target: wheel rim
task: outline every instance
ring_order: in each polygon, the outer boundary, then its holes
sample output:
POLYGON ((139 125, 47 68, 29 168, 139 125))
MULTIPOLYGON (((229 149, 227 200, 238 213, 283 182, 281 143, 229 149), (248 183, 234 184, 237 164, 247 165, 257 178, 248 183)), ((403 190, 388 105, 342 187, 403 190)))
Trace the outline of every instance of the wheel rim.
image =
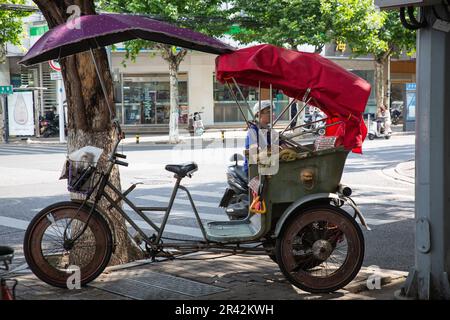
POLYGON ((362 262, 362 257, 364 249, 355 226, 348 218, 331 210, 321 208, 320 210, 307 212, 298 216, 292 221, 285 231, 281 245, 281 257, 285 272, 290 279, 304 287, 311 288, 318 291, 339 288, 345 286, 358 272, 362 262))
POLYGON ((88 214, 84 211, 73 208, 59 208, 48 212, 41 217, 34 225, 32 235, 29 240, 29 256, 31 260, 30 266, 37 276, 43 280, 54 285, 61 286, 66 286, 68 278, 79 268, 80 274, 80 283, 84 284, 92 279, 109 256, 108 253, 109 239, 108 234, 103 226, 98 219, 91 218, 86 230, 75 243, 71 247, 67 247, 68 241, 64 241, 64 231, 67 227, 66 235, 75 237, 83 228, 87 222, 88 214))

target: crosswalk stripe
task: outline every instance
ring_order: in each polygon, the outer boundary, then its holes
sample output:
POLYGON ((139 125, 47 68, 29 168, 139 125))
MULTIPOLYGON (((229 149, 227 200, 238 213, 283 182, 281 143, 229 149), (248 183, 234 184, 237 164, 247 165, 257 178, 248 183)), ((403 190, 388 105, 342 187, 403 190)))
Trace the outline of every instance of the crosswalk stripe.
POLYGON ((380 225, 392 223, 407 220, 405 219, 400 218, 398 219, 379 219, 369 218, 365 218, 366 223, 370 226, 376 225, 380 225))
POLYGON ((373 189, 378 190, 400 191, 407 191, 408 189, 408 187, 406 186, 402 188, 398 187, 382 186, 369 185, 359 184, 348 184, 349 187, 353 189, 351 190, 362 190, 366 189, 373 190, 373 189))
MULTIPOLYGON (((153 195, 147 195, 145 196, 140 196, 136 198, 141 199, 148 200, 168 204, 170 198, 166 197, 153 195)), ((211 202, 193 200, 196 207, 218 208, 218 202, 211 202)), ((174 204, 182 204, 191 206, 190 205, 190 201, 188 200, 176 198, 174 204)))
POLYGON ((188 191, 192 194, 198 195, 211 197, 222 198, 223 194, 223 191, 222 193, 218 192, 205 191, 197 190, 190 190, 188 191))
MULTIPOLYGON (((167 224, 163 233, 163 236, 166 232, 175 234, 191 236, 192 237, 203 238, 201 231, 198 227, 189 227, 170 224, 167 224)), ((155 230, 143 220, 133 220, 137 225, 139 227, 142 229, 147 230, 151 230, 155 230)), ((132 226, 127 223, 127 226, 130 227, 132 226)))
MULTIPOLYGON (((178 234, 191 236, 196 237, 203 237, 199 228, 189 227, 167 224, 165 230, 167 232, 178 234)), ((19 219, 0 216, 0 226, 3 226, 22 230, 26 230, 29 224, 29 221, 19 219)), ((153 230, 145 221, 141 220, 133 220, 140 228, 148 230, 153 230)))
POLYGON ((26 230, 28 226, 29 222, 24 220, 20 220, 18 219, 0 216, 0 225, 8 227, 22 230, 26 230))
MULTIPOLYGON (((204 220, 215 221, 227 221, 229 220, 225 212, 217 214, 208 214, 199 212, 200 219, 204 220)), ((187 218, 196 219, 195 215, 193 211, 178 211, 172 210, 169 215, 169 217, 173 216, 187 218)), ((155 211, 151 212, 149 211, 148 210, 147 215, 152 215, 162 217, 165 213, 166 212, 159 211, 155 211)), ((131 209, 125 209, 126 213, 130 214, 135 212, 131 209)))
POLYGON ((64 153, 67 151, 64 149, 59 149, 61 150, 53 149, 39 149, 31 148, 27 149, 23 148, 0 148, 0 154, 4 155, 25 154, 36 154, 57 153, 64 153))

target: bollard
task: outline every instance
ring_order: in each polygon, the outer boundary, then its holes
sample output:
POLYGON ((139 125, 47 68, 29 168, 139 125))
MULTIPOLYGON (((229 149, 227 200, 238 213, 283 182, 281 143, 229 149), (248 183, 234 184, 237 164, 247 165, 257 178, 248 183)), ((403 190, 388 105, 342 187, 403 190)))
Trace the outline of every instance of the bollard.
POLYGON ((139 144, 139 136, 140 135, 136 134, 136 144, 139 144))
POLYGON ((221 130, 221 133, 222 143, 225 143, 225 135, 224 137, 225 131, 223 130, 221 130))

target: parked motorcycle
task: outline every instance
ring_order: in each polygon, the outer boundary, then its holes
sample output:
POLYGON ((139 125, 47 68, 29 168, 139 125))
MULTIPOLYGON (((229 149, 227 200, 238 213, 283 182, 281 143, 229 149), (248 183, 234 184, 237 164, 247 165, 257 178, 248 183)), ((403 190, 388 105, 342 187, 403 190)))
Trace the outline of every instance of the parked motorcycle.
POLYGON ((57 116, 52 120, 48 120, 41 116, 39 119, 40 135, 46 138, 53 136, 58 136, 59 134, 59 120, 57 116))
POLYGON ((392 109, 391 112, 391 123, 395 125, 396 125, 400 122, 401 116, 401 111, 397 109, 392 109))
POLYGON ((248 214, 249 199, 248 194, 248 178, 243 165, 238 163, 244 160, 243 156, 239 154, 235 154, 229 159, 234 163, 227 168, 227 178, 228 186, 220 202, 219 206, 224 208, 230 220, 237 220, 245 218, 248 214))
MULTIPOLYGON (((51 137, 55 137, 59 136, 59 117, 57 114, 53 120, 48 120, 41 116, 39 117, 39 121, 40 135, 45 138, 51 137)), ((65 123, 64 128, 65 136, 67 136, 68 132, 67 126, 65 123)))

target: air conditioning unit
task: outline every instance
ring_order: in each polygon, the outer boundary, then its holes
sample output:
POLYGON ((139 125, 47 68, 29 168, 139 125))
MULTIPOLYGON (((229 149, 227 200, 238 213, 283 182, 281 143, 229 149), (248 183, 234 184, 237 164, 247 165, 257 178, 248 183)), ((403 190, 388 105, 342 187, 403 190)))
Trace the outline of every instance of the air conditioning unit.
POLYGON ((438 5, 442 3, 442 1, 440 0, 375 0, 375 5, 381 8, 395 8, 411 6, 425 6, 438 5))

